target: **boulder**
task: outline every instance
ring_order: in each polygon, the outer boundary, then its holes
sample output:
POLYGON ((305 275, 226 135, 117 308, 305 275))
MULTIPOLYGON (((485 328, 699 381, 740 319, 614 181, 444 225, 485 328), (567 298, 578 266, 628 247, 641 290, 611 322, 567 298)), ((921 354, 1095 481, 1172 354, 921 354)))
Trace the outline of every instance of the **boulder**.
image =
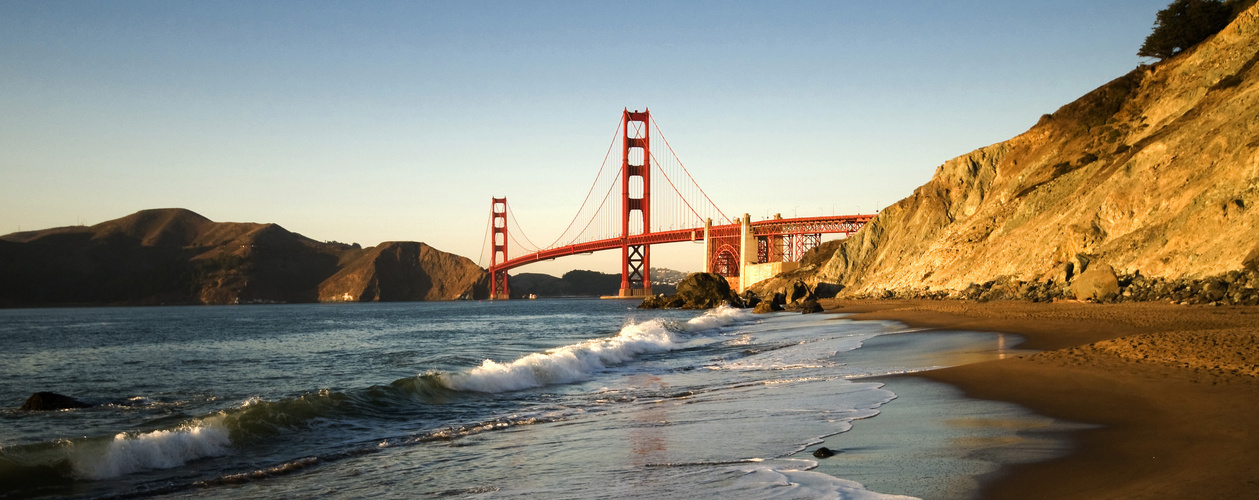
POLYGON ((743 307, 743 300, 732 290, 724 277, 713 273, 692 273, 685 277, 677 286, 677 295, 685 301, 685 308, 696 309, 707 309, 727 304, 737 307, 743 307))
POLYGON ((822 306, 814 299, 808 299, 801 303, 799 307, 800 311, 804 314, 817 313, 823 312, 822 306))
MULTIPOLYGON (((720 275, 709 273, 692 273, 682 280, 677 286, 677 295, 657 295, 647 297, 638 307, 644 309, 672 308, 695 309, 706 309, 726 305, 734 307, 747 307, 747 302, 730 288, 729 283, 720 275)), ((756 299, 759 303, 759 297, 750 293, 745 295, 749 299, 756 299)))
POLYGON ((1228 285, 1226 281, 1222 279, 1208 280, 1203 286, 1201 295, 1206 302, 1213 302, 1222 300, 1226 297, 1228 289, 1228 285))
POLYGON ((771 300, 762 300, 753 309, 753 314, 764 314, 783 310, 780 305, 771 300))
POLYGON ((795 309, 799 307, 807 300, 816 300, 813 290, 805 282, 797 279, 784 290, 786 305, 787 309, 795 309))
POLYGON ((641 309, 657 309, 665 307, 666 297, 664 294, 659 294, 653 295, 644 298, 642 303, 637 307, 641 309))
POLYGON ((92 406, 75 398, 51 392, 37 392, 28 398, 21 408, 21 410, 32 411, 48 411, 77 408, 86 408, 92 406))
POLYGON ((1114 300, 1120 292, 1118 279, 1112 267, 1108 264, 1094 263, 1082 273, 1073 279, 1070 288, 1078 300, 1092 300, 1103 302, 1114 300))
POLYGON ((679 295, 669 295, 659 294, 646 297, 637 308, 644 309, 681 308, 685 306, 685 302, 679 295))
POLYGON ((758 305, 762 300, 759 295, 755 292, 751 290, 746 290, 740 297, 745 307, 754 307, 758 305))

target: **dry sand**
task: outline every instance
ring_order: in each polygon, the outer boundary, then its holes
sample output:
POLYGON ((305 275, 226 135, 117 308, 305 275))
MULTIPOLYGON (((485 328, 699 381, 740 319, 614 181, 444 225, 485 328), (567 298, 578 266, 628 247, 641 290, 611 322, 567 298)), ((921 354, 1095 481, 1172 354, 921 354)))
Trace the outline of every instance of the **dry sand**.
POLYGON ((1092 304, 1073 302, 1058 303, 886 300, 824 302, 830 312, 857 313, 853 319, 891 319, 916 327, 1007 332, 1025 335, 1023 347, 1045 351, 1038 354, 966 365, 919 374, 928 378, 958 386, 970 397, 1012 402, 1059 420, 1097 425, 1072 435, 1075 451, 1064 458, 1012 467, 982 489, 982 498, 1218 498, 1222 499, 1259 498, 1259 307, 1180 306, 1163 303, 1092 304))

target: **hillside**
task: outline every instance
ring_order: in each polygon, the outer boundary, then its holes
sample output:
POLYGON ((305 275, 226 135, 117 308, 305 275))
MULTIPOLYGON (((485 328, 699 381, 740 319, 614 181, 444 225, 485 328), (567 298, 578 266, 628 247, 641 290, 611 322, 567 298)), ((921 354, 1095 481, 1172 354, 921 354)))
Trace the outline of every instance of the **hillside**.
POLYGON ((832 257, 806 278, 848 296, 976 296, 995 289, 1007 296, 1116 298, 1124 295, 1146 298, 1174 297, 1176 287, 1224 287, 1234 303, 1258 298, 1259 276, 1253 270, 1259 251, 1259 118, 1259 7, 1250 7, 1221 32, 1177 57, 1135 70, 1040 119, 1030 130, 1008 141, 979 149, 938 166, 932 179, 908 197, 883 210, 869 225, 839 246, 832 257), (1121 290, 1095 294, 1076 278, 1092 268, 1091 282, 1117 282, 1121 290))
POLYGON ((423 243, 411 242, 386 242, 374 247, 355 252, 347 252, 348 259, 339 271, 318 286, 320 302, 347 301, 417 301, 461 299, 479 299, 488 297, 488 274, 469 259, 437 250, 423 243))
POLYGON ((76 226, 0 235, 0 306, 131 304, 222 304, 268 302, 306 302, 338 300, 377 301, 479 298, 486 296, 487 274, 468 259, 438 251, 421 243, 396 242, 365 249, 340 243, 315 241, 274 224, 218 223, 185 209, 155 209, 90 226, 76 226))
MULTIPOLYGON (((520 297, 532 294, 538 297, 593 297, 618 295, 621 282, 621 275, 585 270, 574 270, 566 273, 561 277, 538 273, 521 273, 510 277, 509 286, 513 297, 520 297)), ((653 282, 653 292, 670 294, 674 293, 676 283, 687 274, 665 268, 650 268, 650 275, 653 282)))

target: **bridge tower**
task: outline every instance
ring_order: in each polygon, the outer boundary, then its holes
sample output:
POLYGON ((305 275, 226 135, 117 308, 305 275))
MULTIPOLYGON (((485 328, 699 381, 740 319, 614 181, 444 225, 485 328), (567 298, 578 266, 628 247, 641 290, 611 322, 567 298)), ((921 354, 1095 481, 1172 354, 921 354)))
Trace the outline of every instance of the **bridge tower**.
POLYGON ((497 264, 508 261, 507 250, 507 214, 506 197, 502 198, 492 198, 492 229, 490 279, 490 299, 509 299, 508 270, 497 270, 497 264))
POLYGON ((625 108, 622 123, 623 127, 622 202, 622 280, 619 292, 620 297, 646 296, 652 294, 649 274, 650 264, 650 248, 648 244, 630 245, 628 239, 631 235, 651 233, 650 216, 651 159, 649 134, 650 110, 632 112, 625 108), (641 222, 641 226, 634 225, 635 219, 641 222))

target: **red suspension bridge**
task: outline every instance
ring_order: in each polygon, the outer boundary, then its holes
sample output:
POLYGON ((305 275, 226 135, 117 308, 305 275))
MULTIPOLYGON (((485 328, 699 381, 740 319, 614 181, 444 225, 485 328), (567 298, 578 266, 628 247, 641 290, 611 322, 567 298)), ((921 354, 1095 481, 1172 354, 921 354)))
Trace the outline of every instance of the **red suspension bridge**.
POLYGON ((493 198, 486 248, 490 253, 491 298, 509 298, 508 271, 531 263, 579 254, 620 248, 622 265, 621 298, 651 295, 650 246, 678 242, 705 242, 705 271, 725 276, 739 292, 752 284, 796 267, 805 251, 820 244, 822 233, 854 233, 866 224, 874 215, 850 215, 823 217, 777 218, 753 222, 746 213, 740 218, 730 218, 716 206, 682 164, 647 111, 625 111, 598 174, 579 210, 562 234, 546 246, 535 245, 521 229, 505 198, 493 198), (509 241, 524 252, 509 258, 509 241), (619 163, 612 155, 619 143, 619 163), (653 138, 659 138, 659 143, 653 151, 653 138))

